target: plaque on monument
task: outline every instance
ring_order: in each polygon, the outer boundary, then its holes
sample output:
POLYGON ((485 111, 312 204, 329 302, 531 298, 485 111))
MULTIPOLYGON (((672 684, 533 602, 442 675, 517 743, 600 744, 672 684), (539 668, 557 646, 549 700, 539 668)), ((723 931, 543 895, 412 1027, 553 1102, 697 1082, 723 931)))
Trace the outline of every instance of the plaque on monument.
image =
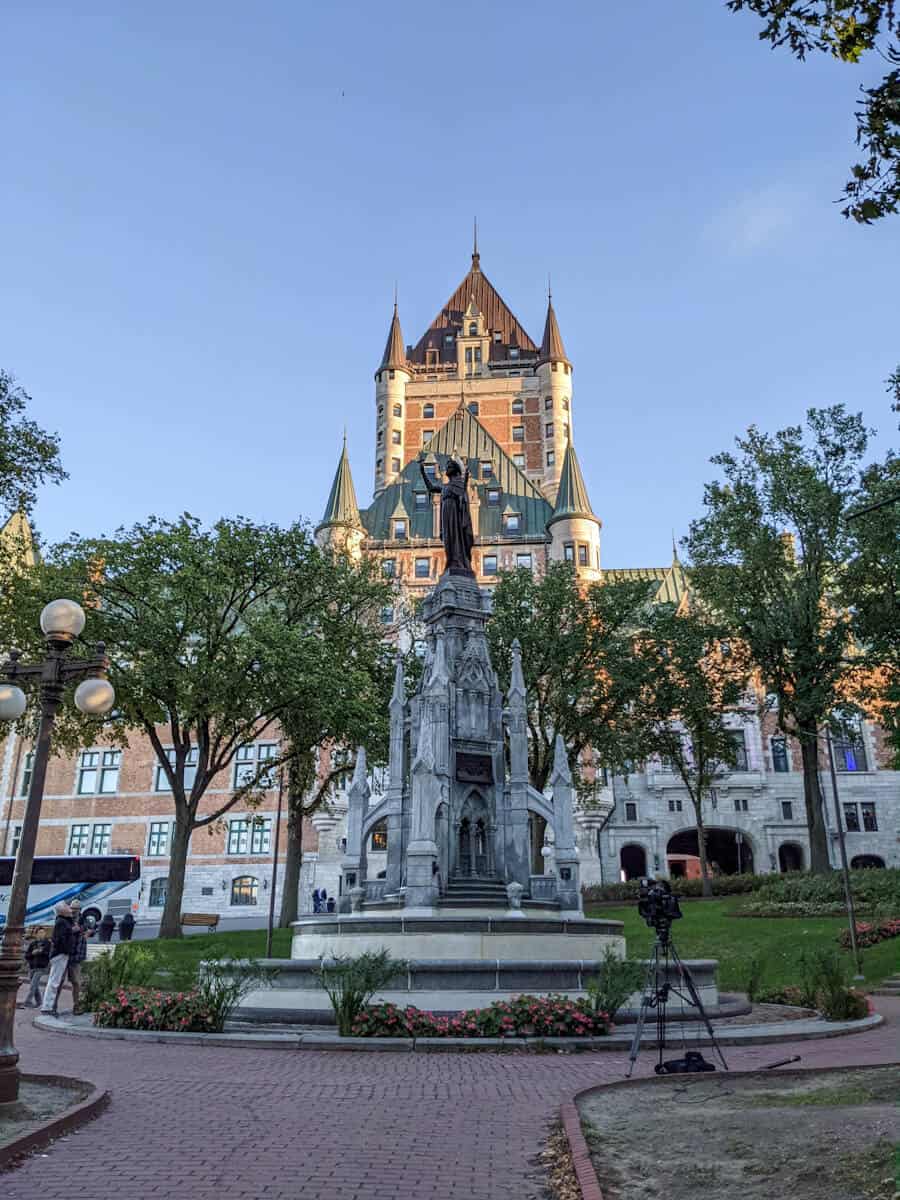
POLYGON ((458 782, 489 785, 493 783, 493 768, 492 757, 488 754, 459 751, 456 756, 456 778, 458 782))

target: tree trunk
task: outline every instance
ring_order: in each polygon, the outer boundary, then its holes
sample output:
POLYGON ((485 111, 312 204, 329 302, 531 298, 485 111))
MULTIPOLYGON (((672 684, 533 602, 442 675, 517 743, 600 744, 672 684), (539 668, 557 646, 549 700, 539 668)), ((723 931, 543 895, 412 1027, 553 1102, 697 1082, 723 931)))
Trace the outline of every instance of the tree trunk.
POLYGON ((286 840, 286 856, 284 866, 282 897, 279 921, 279 928, 289 928, 292 922, 298 919, 298 894, 302 861, 302 848, 303 814, 302 801, 289 798, 288 817, 286 840))
POLYGON ((191 825, 188 817, 177 814, 173 828, 166 896, 159 933, 159 938, 178 938, 182 936, 181 917, 186 865, 191 832, 191 825))
POLYGON ((702 894, 704 898, 711 898, 713 893, 709 874, 706 841, 707 834, 701 813, 701 804, 695 804, 698 847, 698 854, 700 862, 702 886, 702 894))
POLYGON ((818 756, 818 738, 802 737, 801 742, 805 806, 810 848, 810 870, 815 873, 825 873, 831 870, 824 810, 819 781, 818 756))

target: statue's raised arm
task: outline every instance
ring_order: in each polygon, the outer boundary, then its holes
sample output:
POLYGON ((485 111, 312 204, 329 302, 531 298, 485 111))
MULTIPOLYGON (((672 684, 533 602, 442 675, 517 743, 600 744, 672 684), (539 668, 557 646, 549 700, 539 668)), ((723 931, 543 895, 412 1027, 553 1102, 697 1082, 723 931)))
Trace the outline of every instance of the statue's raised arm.
POLYGON ((425 471, 425 460, 424 455, 420 454, 418 461, 423 482, 428 492, 432 494, 439 494, 442 490, 441 486, 434 484, 425 471))

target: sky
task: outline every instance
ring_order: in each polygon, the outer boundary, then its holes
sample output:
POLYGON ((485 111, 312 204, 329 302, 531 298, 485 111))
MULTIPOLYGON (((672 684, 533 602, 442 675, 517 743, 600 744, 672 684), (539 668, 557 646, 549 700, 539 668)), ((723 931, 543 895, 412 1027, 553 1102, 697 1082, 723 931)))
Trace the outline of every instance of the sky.
POLYGON ((898 440, 884 382, 900 360, 900 217, 863 228, 840 217, 839 197, 853 157, 857 87, 881 77, 880 59, 855 68, 817 57, 802 64, 758 41, 756 17, 728 12, 721 0, 604 0, 435 4, 202 0, 144 5, 7 0, 1 9, 0 363, 32 395, 31 416, 60 435, 67 482, 41 491, 34 518, 44 540, 109 532, 154 514, 234 515, 282 524, 321 517, 345 430, 360 505, 371 499, 375 411, 373 375, 383 351, 396 282, 405 341, 415 342, 469 268, 473 217, 477 215, 482 268, 534 339, 541 340, 549 272, 565 346, 574 364, 573 433, 594 509, 603 521, 601 560, 609 567, 663 565, 702 506, 703 484, 717 474, 708 461, 751 423, 771 431, 801 421, 807 407, 844 402, 878 428, 873 457, 898 440))

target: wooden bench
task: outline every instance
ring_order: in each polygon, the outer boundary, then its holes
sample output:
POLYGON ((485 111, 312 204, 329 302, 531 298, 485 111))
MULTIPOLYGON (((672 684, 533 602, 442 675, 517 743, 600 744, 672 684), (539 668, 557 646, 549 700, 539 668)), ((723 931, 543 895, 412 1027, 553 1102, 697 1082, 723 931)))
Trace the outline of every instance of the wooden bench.
POLYGON ((218 925, 220 918, 218 914, 210 913, 182 913, 180 920, 181 926, 206 926, 209 932, 214 932, 218 925))

